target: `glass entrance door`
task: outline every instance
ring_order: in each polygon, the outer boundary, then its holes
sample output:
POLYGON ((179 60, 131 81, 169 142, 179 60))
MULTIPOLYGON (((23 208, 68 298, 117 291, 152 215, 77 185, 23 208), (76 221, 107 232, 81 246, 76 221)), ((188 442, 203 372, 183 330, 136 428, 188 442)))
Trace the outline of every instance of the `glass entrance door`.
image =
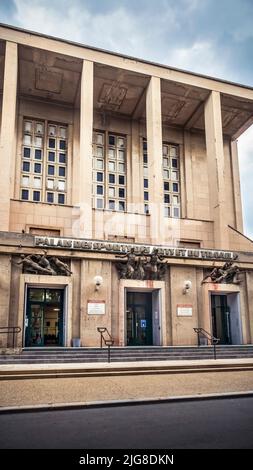
POLYGON ((227 295, 215 295, 211 295, 212 319, 213 335, 218 338, 220 338, 219 344, 232 344, 231 337, 230 307, 227 304, 227 295))
POLYGON ((151 345, 153 344, 152 331, 152 293, 134 292, 127 292, 127 309, 126 313, 127 317, 127 346, 140 346, 151 345))
POLYGON ((26 319, 25 347, 52 346, 63 346, 63 306, 64 290, 58 289, 50 289, 28 288, 27 296, 26 319))

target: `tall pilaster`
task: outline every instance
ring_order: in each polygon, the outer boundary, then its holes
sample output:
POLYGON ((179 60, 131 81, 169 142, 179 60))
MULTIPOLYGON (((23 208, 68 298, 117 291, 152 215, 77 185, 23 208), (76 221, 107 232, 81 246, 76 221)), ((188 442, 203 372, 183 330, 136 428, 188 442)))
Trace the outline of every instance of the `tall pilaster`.
POLYGON ((150 235, 152 243, 162 243, 164 236, 164 228, 163 189, 163 176, 162 153, 162 127, 161 104, 161 91, 160 78, 152 76, 148 86, 146 98, 146 114, 147 136, 148 158, 149 199, 150 218, 150 235))
POLYGON ((15 130, 16 112, 17 90, 18 58, 17 44, 6 41, 5 57, 4 78, 1 127, 0 140, 0 208, 0 231, 9 231, 10 209, 10 204, 12 181, 11 169, 13 166, 13 160, 15 157, 15 130))
POLYGON ((83 64, 81 82, 80 120, 80 178, 78 184, 80 184, 80 202, 81 213, 80 236, 87 238, 92 238, 92 144, 93 122, 93 62, 84 60, 83 64))
POLYGON ((220 92, 212 91, 206 101, 205 106, 205 128, 207 155, 209 187, 210 207, 210 214, 214 224, 214 248, 221 249, 229 249, 228 226, 227 219, 226 196, 224 170, 224 153, 222 127, 221 111, 220 92))
POLYGON ((242 207, 241 196, 240 177, 239 170, 238 157, 237 140, 231 142, 231 164, 233 183, 234 204, 236 228, 238 231, 243 232, 243 228, 242 207))
MULTIPOLYGON (((185 212, 186 218, 190 219, 194 219, 194 197, 193 193, 194 189, 193 184, 192 161, 191 148, 191 135, 189 130, 184 130, 184 147, 185 181, 185 212)), ((182 208, 182 216, 183 214, 183 206, 182 208)))

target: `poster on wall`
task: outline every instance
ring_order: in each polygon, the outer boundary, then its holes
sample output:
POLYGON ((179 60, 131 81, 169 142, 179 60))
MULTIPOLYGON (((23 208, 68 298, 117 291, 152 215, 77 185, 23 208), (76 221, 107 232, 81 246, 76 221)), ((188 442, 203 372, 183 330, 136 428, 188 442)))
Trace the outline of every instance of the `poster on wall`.
POLYGON ((191 317, 193 309, 191 304, 178 304, 177 307, 177 316, 182 316, 191 317))
POLYGON ((105 314, 105 301, 97 301, 89 300, 88 303, 88 315, 101 315, 105 314))

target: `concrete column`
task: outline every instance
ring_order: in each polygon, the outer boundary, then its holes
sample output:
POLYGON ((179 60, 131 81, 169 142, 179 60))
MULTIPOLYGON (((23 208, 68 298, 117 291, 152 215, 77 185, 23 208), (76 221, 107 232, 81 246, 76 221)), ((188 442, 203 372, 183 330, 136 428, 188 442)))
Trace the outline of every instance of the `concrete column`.
MULTIPOLYGON (((16 326, 14 325, 9 325, 9 313, 10 299, 11 277, 11 257, 8 255, 1 255, 0 258, 0 326, 16 326)), ((7 343, 8 335, 6 334, 0 334, 0 347, 7 347, 7 343)))
POLYGON ((80 109, 75 108, 73 114, 73 153, 72 176, 72 204, 76 206, 79 204, 80 198, 79 177, 80 179, 80 109))
MULTIPOLYGON (((194 204, 193 189, 194 191, 193 184, 192 166, 191 145, 191 135, 189 130, 184 130, 184 159, 185 181, 185 214, 186 218, 190 219, 194 219, 194 204)), ((184 208, 182 204, 182 216, 184 215, 183 210, 184 208)), ((181 187, 182 199, 183 204, 183 195, 181 187)), ((182 158, 179 159, 182 160, 182 158)), ((182 174, 181 177, 182 180, 182 174)))
POLYGON ((81 214, 82 220, 80 225, 81 229, 80 237, 88 238, 92 238, 92 144, 93 122, 93 62, 84 60, 83 65, 81 81, 81 91, 80 114, 80 174, 79 178, 80 190, 80 198, 81 214))
POLYGON ((11 189, 12 185, 11 176, 11 172, 12 162, 15 155, 15 130, 16 110, 17 88, 18 58, 17 43, 6 42, 5 59, 4 78, 1 127, 0 140, 0 179, 1 183, 0 188, 0 231, 9 231, 10 207, 11 189))
POLYGON ((161 108, 161 91, 160 78, 152 76, 147 89, 146 102, 146 115, 147 135, 148 157, 149 198, 150 218, 150 237, 152 243, 162 243, 164 238, 164 232, 163 185, 162 145, 162 131, 161 108))
POLYGON ((238 231, 243 232, 243 226, 242 209, 241 194, 240 179, 238 159, 238 155, 237 140, 233 141, 231 141, 231 147, 230 145, 231 155, 231 164, 233 184, 234 203, 235 217, 236 226, 235 227, 238 231))
POLYGON ((224 157, 221 112, 220 92, 212 91, 205 103, 205 128, 207 155, 210 199, 210 212, 211 218, 214 222, 214 248, 219 249, 228 249, 229 245, 226 200, 224 169, 224 157))

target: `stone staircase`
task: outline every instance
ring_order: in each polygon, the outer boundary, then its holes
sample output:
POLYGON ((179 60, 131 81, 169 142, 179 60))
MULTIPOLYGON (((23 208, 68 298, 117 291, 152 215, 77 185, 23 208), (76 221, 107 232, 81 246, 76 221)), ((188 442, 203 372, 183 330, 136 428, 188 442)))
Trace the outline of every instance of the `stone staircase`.
MULTIPOLYGON (((85 363, 108 362, 107 347, 101 348, 82 348, 48 347, 46 348, 24 348, 21 354, 9 355, 0 355, 0 364, 41 364, 50 363, 85 363)), ((196 347, 197 346, 174 347, 170 346, 166 347, 146 346, 148 347, 111 347, 111 362, 155 361, 176 360, 195 360, 214 359, 213 346, 204 346, 196 347)), ((217 359, 242 359, 253 358, 253 345, 248 345, 216 346, 217 355, 217 359)))

